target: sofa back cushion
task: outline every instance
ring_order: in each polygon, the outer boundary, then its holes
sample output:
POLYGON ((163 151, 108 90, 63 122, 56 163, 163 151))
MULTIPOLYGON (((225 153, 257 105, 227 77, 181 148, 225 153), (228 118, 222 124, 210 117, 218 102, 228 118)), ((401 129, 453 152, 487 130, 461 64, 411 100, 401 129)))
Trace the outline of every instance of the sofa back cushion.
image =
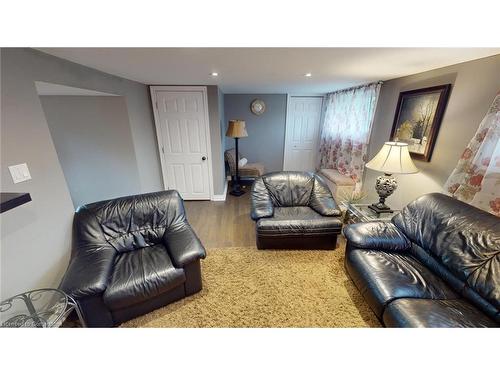
POLYGON ((266 174, 262 178, 271 198, 273 205, 277 207, 308 206, 314 186, 314 174, 307 172, 275 172, 266 174))
POLYGON ((75 232, 81 236, 86 236, 90 238, 79 238, 80 242, 87 242, 98 241, 100 237, 112 246, 119 252, 126 252, 161 243, 167 230, 181 224, 185 221, 185 213, 183 203, 177 191, 166 191, 118 198, 84 205, 78 208, 75 217, 75 232), (94 230, 80 230, 90 225, 94 230))
POLYGON ((439 193, 432 193, 421 197, 411 203, 392 219, 393 223, 412 241, 448 270, 453 275, 464 283, 464 288, 461 292, 466 295, 469 288, 483 298, 498 311, 500 307, 500 218, 450 197, 439 193))

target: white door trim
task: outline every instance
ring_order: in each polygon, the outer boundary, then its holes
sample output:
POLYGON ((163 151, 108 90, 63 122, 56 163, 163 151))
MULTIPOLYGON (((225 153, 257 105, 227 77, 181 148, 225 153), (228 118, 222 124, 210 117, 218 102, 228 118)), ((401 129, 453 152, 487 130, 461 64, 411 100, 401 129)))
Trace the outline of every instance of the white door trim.
POLYGON ((283 159, 283 170, 285 170, 286 158, 288 149, 287 148, 288 146, 287 141, 290 129, 290 97, 305 97, 318 98, 322 98, 322 104, 320 120, 320 128, 318 134, 317 144, 319 144, 319 140, 321 132, 321 124, 323 120, 325 100, 326 95, 320 94, 310 94, 306 95, 296 94, 287 94, 286 107, 285 131, 285 141, 283 159))
POLYGON ((159 123, 159 117, 157 103, 157 92, 173 92, 177 91, 196 92, 201 92, 203 99, 206 136, 207 156, 208 160, 209 188, 210 200, 214 200, 213 178, 212 165, 212 155, 210 130, 208 106, 207 86, 150 86, 151 99, 152 103, 158 146, 158 151, 160 155, 161 169, 163 180, 164 189, 167 189, 168 183, 165 171, 165 163, 163 149, 161 130, 159 123))
POLYGON ((225 184, 223 193, 219 195, 215 194, 211 200, 214 201, 225 201, 227 196, 228 185, 228 181, 225 181, 225 184))

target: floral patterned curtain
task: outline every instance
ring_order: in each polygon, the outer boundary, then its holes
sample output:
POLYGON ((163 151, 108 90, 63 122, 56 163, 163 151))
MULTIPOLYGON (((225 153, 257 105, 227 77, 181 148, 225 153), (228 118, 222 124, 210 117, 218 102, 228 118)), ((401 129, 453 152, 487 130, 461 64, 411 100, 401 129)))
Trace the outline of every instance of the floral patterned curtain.
POLYGON ((326 110, 322 128, 320 146, 320 168, 334 169, 343 175, 349 176, 356 181, 359 189, 362 181, 364 166, 367 160, 367 148, 380 89, 382 83, 375 83, 370 85, 329 93, 326 100, 326 110))
POLYGON ((488 112, 482 121, 476 133, 464 151, 456 167, 448 179, 445 185, 445 189, 456 198, 463 201, 494 214, 500 217, 500 93, 498 93, 488 112))

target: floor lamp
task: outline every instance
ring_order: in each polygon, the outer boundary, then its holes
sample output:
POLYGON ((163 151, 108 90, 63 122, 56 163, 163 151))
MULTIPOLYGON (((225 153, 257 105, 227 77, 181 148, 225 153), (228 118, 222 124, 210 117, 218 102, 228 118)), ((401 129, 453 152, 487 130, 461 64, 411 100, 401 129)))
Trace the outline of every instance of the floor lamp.
POLYGON ((246 129, 245 121, 241 120, 230 120, 226 135, 228 137, 235 138, 235 157, 236 171, 235 181, 233 182, 232 189, 230 192, 231 195, 236 196, 241 196, 246 192, 241 189, 239 177, 239 159, 238 142, 239 138, 247 137, 248 135, 246 129))

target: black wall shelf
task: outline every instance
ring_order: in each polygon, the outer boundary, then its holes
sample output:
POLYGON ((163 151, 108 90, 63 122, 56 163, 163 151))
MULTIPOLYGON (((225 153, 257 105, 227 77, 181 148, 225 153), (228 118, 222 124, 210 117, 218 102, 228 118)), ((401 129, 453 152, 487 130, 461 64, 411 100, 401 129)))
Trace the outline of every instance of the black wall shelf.
POLYGON ((29 193, 6 193, 2 192, 0 195, 0 213, 2 213, 12 209, 28 202, 32 200, 29 193))

